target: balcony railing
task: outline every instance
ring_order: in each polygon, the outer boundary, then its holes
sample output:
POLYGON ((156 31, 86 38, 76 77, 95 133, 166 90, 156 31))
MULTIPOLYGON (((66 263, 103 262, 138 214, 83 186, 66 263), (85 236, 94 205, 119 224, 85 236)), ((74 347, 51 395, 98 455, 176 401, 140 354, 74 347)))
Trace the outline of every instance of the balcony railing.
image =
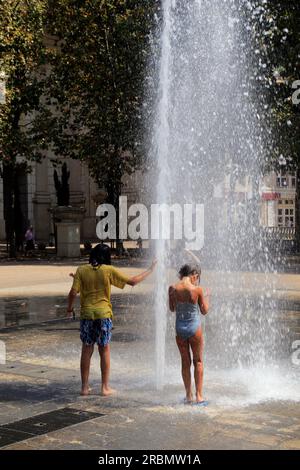
POLYGON ((289 241, 295 240, 295 227, 268 227, 264 228, 264 233, 267 240, 291 240, 289 241))

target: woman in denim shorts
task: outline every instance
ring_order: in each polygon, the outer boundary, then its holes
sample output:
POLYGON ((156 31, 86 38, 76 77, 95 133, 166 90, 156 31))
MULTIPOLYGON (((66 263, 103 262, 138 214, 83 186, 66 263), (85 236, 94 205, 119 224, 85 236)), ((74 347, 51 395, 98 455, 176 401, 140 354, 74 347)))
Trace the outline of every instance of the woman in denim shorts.
POLYGON ((111 300, 111 285, 123 289, 126 284, 133 286, 141 282, 151 274, 157 262, 153 261, 151 267, 144 272, 132 277, 128 277, 121 271, 111 265, 111 255, 109 246, 104 244, 99 244, 91 250, 89 263, 78 267, 73 278, 73 284, 68 297, 68 314, 72 315, 74 302, 77 294, 80 293, 80 303, 81 307, 80 320, 80 337, 82 342, 81 365, 81 378, 82 382, 81 395, 85 396, 89 394, 89 378, 90 362, 94 349, 94 345, 97 344, 100 357, 102 385, 101 386, 101 395, 106 396, 110 395, 115 392, 109 385, 110 359, 110 344, 112 333, 112 324, 113 314, 111 300))

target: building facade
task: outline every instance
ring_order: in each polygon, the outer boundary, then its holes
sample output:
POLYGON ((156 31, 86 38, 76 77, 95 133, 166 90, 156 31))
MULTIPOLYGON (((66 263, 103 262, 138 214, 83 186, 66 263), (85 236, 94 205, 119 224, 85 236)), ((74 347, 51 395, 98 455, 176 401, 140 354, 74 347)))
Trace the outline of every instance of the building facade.
POLYGON ((264 178, 261 190, 261 224, 266 227, 280 227, 291 228, 295 227, 296 187, 296 172, 282 172, 279 173, 271 172, 264 178))
MULTIPOLYGON (((47 156, 42 162, 33 164, 31 173, 21 172, 18 176, 21 208, 24 219, 24 229, 32 223, 37 241, 47 243, 53 239, 54 230, 51 209, 55 207, 57 202, 54 180, 54 168, 51 160, 51 156, 47 156)), ((260 187, 260 224, 265 227, 295 227, 296 173, 280 173, 270 172, 262 181, 260 187)), ((211 210, 207 207, 206 216, 213 217, 216 221, 209 221, 219 225, 222 231, 222 224, 234 224, 247 221, 252 195, 252 187, 250 178, 245 176, 243 181, 237 182, 232 189, 228 176, 215 189, 211 210)), ((99 189, 89 174, 88 168, 79 161, 68 159, 67 166, 70 173, 69 185, 70 189, 70 205, 85 208, 85 215, 81 225, 81 240, 96 240, 96 209, 99 202, 99 189)), ((149 205, 149 195, 153 189, 145 185, 145 179, 150 185, 151 177, 144 179, 142 173, 138 171, 132 175, 124 177, 122 194, 128 197, 128 205, 139 202, 149 205)), ((0 239, 5 241, 5 226, 3 208, 3 182, 0 178, 0 239)))
MULTIPOLYGON (((36 241, 46 243, 53 240, 54 229, 51 211, 57 204, 57 199, 54 180, 54 168, 50 156, 46 156, 41 163, 32 163, 32 172, 28 173, 22 169, 18 175, 18 184, 21 210, 23 215, 24 234, 29 225, 33 224, 36 241)), ((81 237, 82 241, 92 240, 97 240, 96 231, 97 218, 96 217, 96 210, 99 203, 99 193, 103 193, 90 175, 87 166, 76 160, 70 159, 66 160, 68 172, 70 171, 69 185, 70 193, 70 205, 77 207, 84 207, 85 213, 81 226, 81 237)), ((128 200, 128 205, 143 199, 143 194, 141 182, 142 176, 139 171, 134 174, 124 178, 122 194, 127 196, 128 200)), ((0 240, 5 241, 5 228, 3 198, 3 181, 0 177, 0 240)), ((59 176, 61 171, 61 164, 57 169, 59 176)))

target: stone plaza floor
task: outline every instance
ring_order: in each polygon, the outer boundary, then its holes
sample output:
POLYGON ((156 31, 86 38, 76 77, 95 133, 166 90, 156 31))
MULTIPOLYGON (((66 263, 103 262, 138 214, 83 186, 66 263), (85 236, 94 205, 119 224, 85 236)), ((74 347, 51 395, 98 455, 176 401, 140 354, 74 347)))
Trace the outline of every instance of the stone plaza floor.
MULTIPOLYGON (((68 274, 74 271, 75 265, 59 263, 55 265, 29 263, 15 264, 7 263, 0 265, 0 339, 6 347, 6 363, 0 365, 0 448, 5 449, 96 449, 100 450, 147 449, 159 450, 182 449, 300 449, 300 365, 292 364, 289 353, 280 357, 275 368, 271 365, 264 370, 255 367, 243 368, 233 362, 227 365, 218 358, 219 367, 213 368, 213 334, 207 325, 207 360, 205 364, 205 396, 210 402, 208 407, 187 406, 182 403, 183 391, 180 375, 180 362, 174 339, 174 318, 168 315, 168 324, 165 387, 158 391, 155 385, 155 355, 153 299, 153 284, 151 279, 133 289, 127 287, 122 291, 112 290, 115 316, 112 346, 112 363, 111 384, 118 391, 115 396, 104 398, 99 395, 100 378, 98 354, 94 353, 91 370, 91 395, 85 399, 79 396, 80 387, 79 364, 80 353, 79 320, 65 319, 66 298, 71 282, 68 274), (96 413, 85 420, 63 422, 58 412, 59 425, 48 426, 44 419, 44 413, 65 410, 96 413), (35 423, 20 420, 37 417, 35 423)), ((210 272, 203 272, 203 283, 212 287, 213 292, 227 302, 229 285, 231 295, 261 297, 268 285, 269 295, 279 303, 279 321, 289 325, 290 341, 300 339, 300 276, 288 274, 272 275, 241 273, 221 275, 210 272)), ((124 267, 128 275, 137 272, 141 268, 124 267)), ((211 316, 218 315, 216 308, 212 307, 211 316)))

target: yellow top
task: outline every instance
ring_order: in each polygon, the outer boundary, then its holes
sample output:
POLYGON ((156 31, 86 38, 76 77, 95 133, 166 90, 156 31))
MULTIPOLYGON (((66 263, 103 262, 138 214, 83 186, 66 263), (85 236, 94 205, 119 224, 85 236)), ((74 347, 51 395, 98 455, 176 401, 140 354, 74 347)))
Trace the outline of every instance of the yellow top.
POLYGON ((80 293, 81 314, 79 318, 93 320, 113 317, 112 307, 110 299, 111 295, 111 285, 123 289, 129 278, 122 273, 122 272, 110 265, 103 265, 96 267, 89 265, 83 265, 77 268, 74 278, 72 288, 80 293))

